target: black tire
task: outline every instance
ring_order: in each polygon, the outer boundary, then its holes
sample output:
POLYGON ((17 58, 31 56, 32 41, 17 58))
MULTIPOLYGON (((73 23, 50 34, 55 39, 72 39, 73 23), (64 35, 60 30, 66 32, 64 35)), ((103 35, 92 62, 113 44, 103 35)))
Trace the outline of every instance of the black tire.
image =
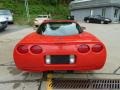
POLYGON ((102 24, 106 23, 104 21, 100 21, 101 25, 102 24))
POLYGON ((13 20, 12 22, 8 22, 8 24, 14 24, 13 20))
POLYGON ((104 22, 104 24, 109 24, 111 22, 104 22))
POLYGON ((90 23, 90 20, 86 20, 87 23, 90 23))
POLYGON ((69 74, 73 74, 75 72, 72 70, 68 70, 67 73, 69 74))

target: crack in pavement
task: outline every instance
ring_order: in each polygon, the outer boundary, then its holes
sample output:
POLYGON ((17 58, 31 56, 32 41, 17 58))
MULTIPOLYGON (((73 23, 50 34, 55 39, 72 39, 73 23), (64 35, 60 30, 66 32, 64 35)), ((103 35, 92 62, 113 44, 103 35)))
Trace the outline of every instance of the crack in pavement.
POLYGON ((10 65, 0 64, 0 67, 5 66, 11 66, 9 67, 13 66, 16 67, 15 65, 10 65))
POLYGON ((0 66, 15 66, 15 64, 12 60, 11 62, 3 63, 5 64, 0 64, 0 66))
POLYGON ((116 69, 115 69, 113 73, 116 74, 119 69, 120 71, 120 66, 116 69))
POLYGON ((32 80, 14 80, 4 81, 0 81, 0 84, 13 83, 18 83, 16 82, 21 83, 34 82, 38 82, 42 79, 34 79, 32 80))
MULTIPOLYGON (((18 88, 21 84, 21 82, 15 82, 13 86, 14 89, 18 88)), ((25 81, 29 75, 29 73, 23 73, 24 75, 25 76, 23 80, 25 81)))

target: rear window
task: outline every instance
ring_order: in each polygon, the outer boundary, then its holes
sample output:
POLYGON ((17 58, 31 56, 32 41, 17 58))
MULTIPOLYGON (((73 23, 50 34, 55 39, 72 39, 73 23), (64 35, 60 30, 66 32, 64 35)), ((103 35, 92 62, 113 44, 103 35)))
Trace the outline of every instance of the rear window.
POLYGON ((82 30, 80 26, 81 25, 76 24, 78 23, 66 22, 48 22, 50 23, 45 23, 41 24, 37 31, 38 34, 46 35, 55 36, 63 36, 74 35, 78 34, 82 32, 82 30))

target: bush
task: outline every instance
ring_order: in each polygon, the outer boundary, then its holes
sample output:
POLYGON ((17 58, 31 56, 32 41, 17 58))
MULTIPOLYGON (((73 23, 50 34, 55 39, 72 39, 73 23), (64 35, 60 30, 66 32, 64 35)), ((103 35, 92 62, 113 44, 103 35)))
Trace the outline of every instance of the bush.
MULTIPOLYGON (((68 5, 64 5, 60 4, 59 3, 58 1, 60 0, 28 0, 29 2, 30 19, 30 21, 29 23, 32 23, 34 18, 38 15, 41 14, 51 14, 53 19, 65 19, 68 15, 69 14, 68 5)), ((24 0, 1 0, 0 3, 0 8, 10 9, 12 12, 13 10, 14 16, 16 23, 21 24, 28 24, 27 19, 26 12, 24 4, 24 0)))

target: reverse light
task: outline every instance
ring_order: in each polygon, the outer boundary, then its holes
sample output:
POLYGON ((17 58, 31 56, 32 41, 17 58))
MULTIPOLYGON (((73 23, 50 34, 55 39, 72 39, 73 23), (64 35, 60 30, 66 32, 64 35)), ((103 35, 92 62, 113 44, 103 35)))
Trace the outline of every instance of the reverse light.
POLYGON ((97 44, 93 46, 92 49, 93 52, 98 52, 102 51, 103 47, 103 45, 99 44, 97 44))
POLYGON ((78 49, 79 52, 82 53, 87 53, 90 49, 90 47, 89 46, 85 44, 81 44, 78 49))
POLYGON ((40 47, 41 46, 35 45, 31 47, 30 50, 33 54, 38 54, 42 52, 42 48, 40 47))
POLYGON ((20 45, 17 47, 17 51, 22 54, 24 54, 28 53, 28 46, 24 45, 20 45))
POLYGON ((70 55, 70 64, 74 64, 75 62, 75 56, 74 55, 70 55))
POLYGON ((51 64, 51 60, 49 55, 47 55, 46 58, 45 62, 47 63, 45 64, 51 64))

